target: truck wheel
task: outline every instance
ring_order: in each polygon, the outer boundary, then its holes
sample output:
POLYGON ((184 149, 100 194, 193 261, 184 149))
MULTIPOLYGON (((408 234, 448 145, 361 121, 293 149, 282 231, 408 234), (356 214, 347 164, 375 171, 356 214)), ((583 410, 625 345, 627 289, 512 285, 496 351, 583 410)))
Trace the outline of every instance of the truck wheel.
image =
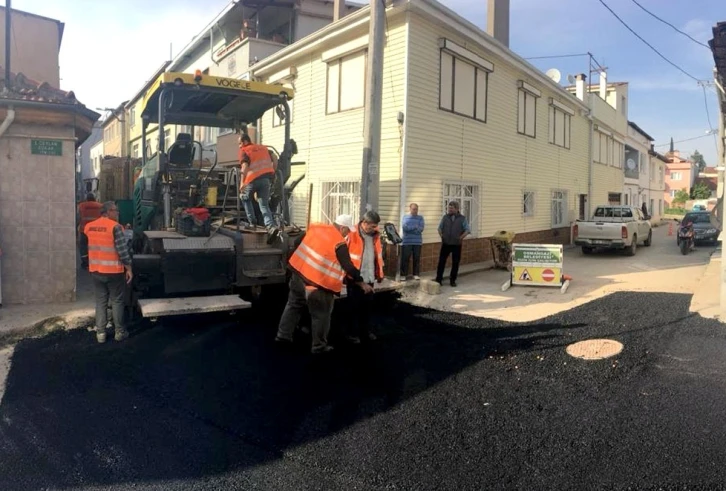
POLYGON ((636 255, 637 245, 637 235, 634 235, 632 239, 631 246, 627 249, 626 250, 626 255, 629 256, 634 256, 636 255))
POLYGON ((586 255, 592 254, 593 250, 591 247, 583 246, 582 247, 582 253, 586 255))
POLYGON ((645 241, 644 244, 646 247, 650 247, 652 244, 652 231, 653 230, 649 231, 648 237, 645 241))

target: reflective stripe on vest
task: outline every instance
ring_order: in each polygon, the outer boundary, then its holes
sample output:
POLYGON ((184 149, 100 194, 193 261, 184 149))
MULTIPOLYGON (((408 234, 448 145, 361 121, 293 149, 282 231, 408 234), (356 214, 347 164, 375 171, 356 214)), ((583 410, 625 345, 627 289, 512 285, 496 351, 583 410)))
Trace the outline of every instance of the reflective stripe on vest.
MULTIPOLYGON (((352 262, 359 271, 361 269, 363 252, 365 243, 357 228, 356 230, 350 232, 346 238, 352 262)), ((376 234, 373 238, 373 242, 375 249, 375 254, 377 265, 375 272, 376 279, 380 279, 384 278, 384 265, 382 251, 382 246, 380 238, 380 234, 376 234)))
POLYGON ((274 169, 268 148, 262 145, 251 144, 241 147, 241 152, 247 155, 249 159, 249 166, 244 180, 244 184, 247 185, 259 177, 270 174, 274 174, 274 169))
POLYGON ((116 250, 113 230, 115 226, 120 226, 118 223, 106 217, 102 217, 87 224, 84 229, 84 233, 88 238, 88 257, 89 271, 105 274, 116 274, 124 272, 124 267, 116 250))
POLYGON ((317 224, 311 224, 308 228, 302 242, 295 251, 289 261, 290 267, 296 271, 309 282, 319 287, 339 294, 342 289, 342 281, 345 273, 336 256, 335 250, 338 245, 344 243, 344 238, 333 225, 317 224))

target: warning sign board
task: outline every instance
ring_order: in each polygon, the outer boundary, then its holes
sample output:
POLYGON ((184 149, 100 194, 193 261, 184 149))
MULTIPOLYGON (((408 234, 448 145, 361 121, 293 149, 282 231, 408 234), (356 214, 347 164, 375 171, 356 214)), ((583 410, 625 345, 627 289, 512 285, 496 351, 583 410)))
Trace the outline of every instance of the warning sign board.
POLYGON ((512 244, 512 271, 511 284, 516 285, 539 286, 561 286, 563 281, 563 246, 556 244, 512 244))
POLYGON ((531 281, 532 279, 527 270, 525 268, 519 276, 519 280, 522 281, 531 281))

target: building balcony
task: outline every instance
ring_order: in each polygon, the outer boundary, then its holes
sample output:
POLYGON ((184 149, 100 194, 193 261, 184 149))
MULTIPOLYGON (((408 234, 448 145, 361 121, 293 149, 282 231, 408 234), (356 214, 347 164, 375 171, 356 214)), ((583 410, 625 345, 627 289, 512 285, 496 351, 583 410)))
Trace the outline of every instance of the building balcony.
POLYGON ((222 76, 232 78, 239 78, 249 71, 251 66, 287 46, 288 45, 277 40, 270 40, 258 38, 244 38, 238 37, 223 47, 216 51, 213 55, 214 64, 210 68, 210 75, 222 76))

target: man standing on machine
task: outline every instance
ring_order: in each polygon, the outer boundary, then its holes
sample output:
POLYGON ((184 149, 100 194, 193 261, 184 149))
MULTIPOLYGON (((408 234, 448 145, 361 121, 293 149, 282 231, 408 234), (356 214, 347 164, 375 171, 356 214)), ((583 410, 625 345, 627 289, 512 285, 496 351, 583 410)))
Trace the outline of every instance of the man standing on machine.
POLYGON ((243 203, 248 222, 252 226, 256 225, 257 220, 254 208, 254 195, 256 194, 260 209, 264 219, 264 223, 271 240, 279 233, 275 226, 272 211, 269 204, 272 182, 276 172, 278 163, 277 159, 271 151, 265 146, 252 143, 248 134, 242 132, 240 139, 239 159, 241 168, 240 198, 243 203))

